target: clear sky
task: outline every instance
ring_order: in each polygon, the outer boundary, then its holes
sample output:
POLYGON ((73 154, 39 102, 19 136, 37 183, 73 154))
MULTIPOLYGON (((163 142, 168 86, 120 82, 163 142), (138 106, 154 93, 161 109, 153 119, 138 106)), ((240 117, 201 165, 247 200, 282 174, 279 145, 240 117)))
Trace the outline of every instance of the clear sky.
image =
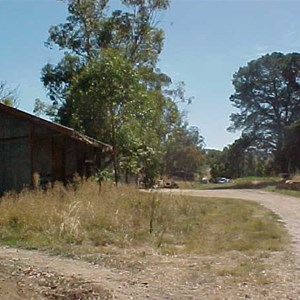
MULTIPOLYGON (((279 51, 284 53, 293 52, 300 52, 300 1, 270 0, 218 0, 171 0, 171 8, 160 16, 160 25, 165 31, 166 37, 164 50, 160 58, 159 67, 176 81, 185 81, 187 95, 194 97, 193 103, 187 107, 189 124, 199 126, 207 147, 221 149, 232 142, 240 135, 226 132, 226 128, 230 125, 229 116, 234 110, 229 100, 229 95, 234 92, 231 82, 233 74, 242 66, 264 54, 279 51)), ((56 63, 60 56, 59 51, 47 49, 44 45, 48 35, 48 29, 52 25, 64 22, 67 12, 65 3, 54 0, 0 0, 0 80, 6 82, 9 87, 19 87, 20 109, 32 112, 35 99, 47 100, 45 91, 40 80, 41 69, 47 62, 56 63)))

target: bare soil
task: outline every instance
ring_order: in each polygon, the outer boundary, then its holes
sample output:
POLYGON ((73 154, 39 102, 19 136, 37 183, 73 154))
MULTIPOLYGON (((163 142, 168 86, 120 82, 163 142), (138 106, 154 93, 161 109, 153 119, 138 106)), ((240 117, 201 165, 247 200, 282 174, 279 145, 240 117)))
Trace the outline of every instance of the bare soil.
POLYGON ((213 256, 163 255, 150 249, 135 249, 130 252, 126 249, 109 249, 112 255, 97 254, 98 259, 93 259, 93 264, 84 261, 51 256, 41 252, 16 249, 5 247, 0 247, 0 299, 6 300, 37 299, 66 299, 70 300, 83 299, 252 299, 300 299, 300 269, 298 265, 300 258, 300 199, 257 190, 175 190, 171 193, 180 193, 195 196, 235 198, 257 201, 273 211, 281 218, 292 237, 293 241, 290 248, 285 251, 275 252, 268 255, 262 253, 260 257, 252 258, 250 254, 234 252, 213 256), (244 272, 240 270, 246 270, 249 266, 249 272, 244 272), (261 267, 255 270, 256 264, 261 267))

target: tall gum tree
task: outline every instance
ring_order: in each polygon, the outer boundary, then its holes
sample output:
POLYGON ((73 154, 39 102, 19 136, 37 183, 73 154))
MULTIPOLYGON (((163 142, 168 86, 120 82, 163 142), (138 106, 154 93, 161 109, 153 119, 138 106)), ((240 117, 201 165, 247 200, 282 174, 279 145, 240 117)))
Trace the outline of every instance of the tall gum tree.
POLYGON ((109 49, 114 49, 119 51, 126 59, 132 63, 134 67, 140 69, 140 75, 145 81, 152 80, 158 81, 162 77, 152 75, 155 71, 156 64, 160 53, 163 47, 164 33, 162 29, 157 28, 156 16, 159 12, 168 8, 169 4, 169 0, 122 0, 120 4, 123 11, 119 9, 109 12, 109 0, 67 0, 69 15, 64 23, 52 26, 49 30, 49 37, 46 44, 49 48, 56 46, 65 51, 65 55, 57 65, 47 64, 42 70, 42 81, 47 89, 49 97, 58 110, 62 109, 64 111, 57 113, 58 117, 67 122, 69 118, 65 116, 68 112, 68 104, 65 96, 69 85, 73 78, 73 75, 80 71, 86 65, 88 61, 98 57, 102 50, 109 49))
POLYGON ((159 152, 169 133, 182 122, 181 114, 176 103, 178 96, 181 101, 185 101, 182 86, 172 91, 167 90, 171 84, 171 79, 156 68, 159 55, 163 47, 164 32, 157 27, 156 17, 157 13, 168 8, 169 0, 124 0, 120 1, 121 8, 113 11, 109 10, 109 0, 71 0, 67 2, 69 14, 65 23, 53 26, 49 29, 49 38, 46 44, 50 47, 57 46, 66 53, 57 65, 47 64, 42 70, 42 80, 48 91, 52 106, 47 108, 41 101, 37 101, 37 109, 42 109, 58 122, 64 125, 73 127, 94 137, 114 144, 114 148, 118 150, 118 158, 126 168, 130 168, 136 164, 136 152, 144 164, 150 165, 149 157, 154 157, 159 152), (131 72, 138 76, 139 90, 142 86, 143 97, 139 97, 138 92, 134 98, 129 91, 132 87, 126 80, 131 80, 131 72), (113 65, 114 70, 109 70, 103 67, 110 62, 103 63, 109 53, 113 53, 117 59, 113 65), (126 74, 119 69, 120 61, 131 68, 126 74), (147 136, 148 145, 144 144, 147 136), (111 89, 112 82, 115 88, 111 89), (122 127, 118 128, 121 123, 122 127))
POLYGON ((274 154, 275 160, 279 171, 284 172, 288 172, 288 157, 286 157, 284 149, 286 140, 286 128, 292 124, 300 118, 300 53, 295 53, 285 54, 274 52, 275 53, 265 55, 258 59, 249 62, 247 66, 241 68, 233 75, 233 84, 236 91, 230 96, 230 102, 240 111, 231 115, 232 124, 229 130, 242 130, 243 135, 254 137, 257 146, 268 150, 274 154))

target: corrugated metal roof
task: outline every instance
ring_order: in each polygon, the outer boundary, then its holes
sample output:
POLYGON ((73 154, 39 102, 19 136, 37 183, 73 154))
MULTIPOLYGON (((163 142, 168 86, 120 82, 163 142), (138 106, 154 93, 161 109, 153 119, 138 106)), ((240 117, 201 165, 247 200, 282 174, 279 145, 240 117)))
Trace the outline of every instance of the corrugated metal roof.
POLYGON ((1 103, 0 104, 0 110, 11 115, 27 120, 30 122, 47 127, 48 128, 55 131, 68 136, 81 142, 94 147, 99 147, 103 148, 104 147, 111 150, 112 146, 89 137, 85 135, 80 133, 73 129, 53 122, 49 121, 28 113, 15 108, 10 107, 1 103))

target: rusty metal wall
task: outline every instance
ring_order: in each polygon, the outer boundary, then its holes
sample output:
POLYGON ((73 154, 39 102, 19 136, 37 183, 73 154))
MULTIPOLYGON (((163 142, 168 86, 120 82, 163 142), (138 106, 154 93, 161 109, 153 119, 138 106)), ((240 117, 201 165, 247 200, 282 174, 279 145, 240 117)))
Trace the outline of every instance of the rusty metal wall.
POLYGON ((16 116, 0 111, 0 196, 4 191, 13 190, 19 191, 23 188, 31 186, 33 183, 34 173, 38 173, 42 184, 46 184, 58 180, 62 181, 65 183, 72 181, 74 174, 77 173, 81 176, 91 176, 96 169, 100 166, 101 160, 101 151, 98 149, 80 142, 79 141, 45 126, 38 125, 32 122, 16 116))
POLYGON ((34 136, 33 145, 33 172, 38 173, 40 177, 41 182, 39 182, 43 185, 45 185, 53 181, 53 177, 52 156, 52 152, 51 137, 48 132, 44 134, 46 135, 40 135, 39 130, 35 130, 36 135, 34 136))
POLYGON ((0 194, 7 190, 20 190, 30 184, 31 177, 29 137, 29 127, 28 122, 22 120, 6 114, 0 111, 0 194))

